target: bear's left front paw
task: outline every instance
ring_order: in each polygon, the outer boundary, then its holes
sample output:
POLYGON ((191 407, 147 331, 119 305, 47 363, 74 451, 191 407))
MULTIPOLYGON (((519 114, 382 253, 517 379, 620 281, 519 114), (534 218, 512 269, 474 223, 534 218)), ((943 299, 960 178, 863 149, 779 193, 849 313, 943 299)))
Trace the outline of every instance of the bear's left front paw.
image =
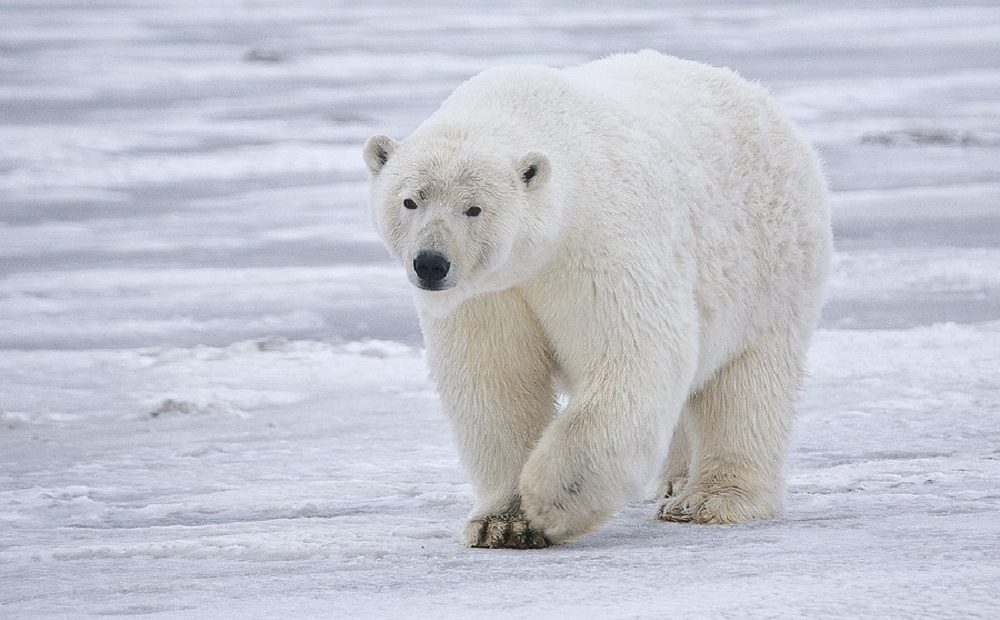
POLYGON ((522 512, 484 515, 471 520, 467 525, 463 533, 463 543, 467 546, 475 548, 498 548, 531 549, 544 548, 551 544, 541 530, 533 527, 522 512))
POLYGON ((610 510, 604 494, 599 493, 600 486, 578 474, 573 476, 573 469, 568 472, 557 469, 546 459, 533 457, 523 469, 519 485, 523 510, 534 527, 538 527, 552 543, 562 543, 594 529, 610 516, 610 510))

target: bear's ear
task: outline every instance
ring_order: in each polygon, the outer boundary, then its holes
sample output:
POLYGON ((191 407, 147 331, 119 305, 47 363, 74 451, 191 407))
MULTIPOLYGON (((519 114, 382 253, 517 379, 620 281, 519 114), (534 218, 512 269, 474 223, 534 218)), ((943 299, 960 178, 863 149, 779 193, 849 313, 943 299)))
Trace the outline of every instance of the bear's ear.
POLYGON ((376 135, 369 138, 364 146, 364 160, 368 168, 372 175, 377 175, 381 170, 391 155, 397 147, 398 143, 388 136, 382 135, 376 135))
POLYGON ((529 190, 533 190, 544 185, 549 179, 551 168, 548 157, 543 153, 536 151, 531 151, 519 159, 516 164, 516 168, 519 178, 529 190))

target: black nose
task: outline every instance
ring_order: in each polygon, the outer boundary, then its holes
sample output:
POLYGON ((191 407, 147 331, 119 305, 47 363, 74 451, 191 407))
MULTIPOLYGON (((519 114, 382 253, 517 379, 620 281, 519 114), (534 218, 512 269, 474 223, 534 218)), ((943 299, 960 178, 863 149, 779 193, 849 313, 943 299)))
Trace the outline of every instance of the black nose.
POLYGON ((450 263, 443 255, 432 252, 419 252, 413 262, 413 267, 416 274, 421 280, 437 282, 444 279, 449 271, 450 263))

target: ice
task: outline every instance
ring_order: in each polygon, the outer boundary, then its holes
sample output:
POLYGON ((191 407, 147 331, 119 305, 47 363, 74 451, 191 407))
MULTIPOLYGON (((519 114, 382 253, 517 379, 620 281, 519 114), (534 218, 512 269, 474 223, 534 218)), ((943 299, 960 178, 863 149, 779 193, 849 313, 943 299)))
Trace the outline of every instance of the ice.
POLYGON ((888 8, 863 2, 620 2, 604 7, 576 3, 392 2, 352 5, 305 0, 134 2, 0 2, 0 618, 142 615, 167 618, 292 617, 995 617, 1000 615, 1000 147, 1000 10, 992 2, 911 0, 888 8), (600 531, 561 547, 534 552, 467 550, 456 539, 472 498, 430 384, 407 280, 381 247, 370 224, 360 142, 377 131, 405 137, 462 79, 500 63, 568 64, 644 46, 732 68, 770 88, 821 150, 830 176, 837 243, 829 302, 814 342, 788 469, 788 508, 780 520, 722 528, 655 522, 655 503, 637 497, 600 531))

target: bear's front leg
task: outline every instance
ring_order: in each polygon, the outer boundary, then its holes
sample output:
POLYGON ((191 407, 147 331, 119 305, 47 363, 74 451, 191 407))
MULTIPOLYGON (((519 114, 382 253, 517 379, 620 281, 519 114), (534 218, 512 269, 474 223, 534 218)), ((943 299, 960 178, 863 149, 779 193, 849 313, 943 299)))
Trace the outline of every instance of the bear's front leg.
MULTIPOLYGON (((673 428, 680 414, 691 372, 675 366, 673 381, 664 382, 661 378, 649 377, 623 369, 622 373, 609 373, 591 385, 588 395, 571 402, 567 408, 549 427, 527 461, 520 477, 519 486, 524 511, 529 523, 540 530, 548 542, 559 543, 593 530, 612 515, 650 477, 662 460, 673 428)), ((662 370, 665 365, 656 365, 655 370, 662 370)))
POLYGON ((464 303, 452 313, 444 317, 422 314, 421 318, 432 376, 437 386, 443 409, 450 421, 460 457, 475 486, 476 504, 462 533, 462 541, 466 546, 493 548, 534 548, 547 546, 550 542, 526 520, 517 488, 519 475, 530 451, 555 413, 555 399, 552 378, 554 364, 539 326, 520 297, 511 291, 480 296, 464 303))

